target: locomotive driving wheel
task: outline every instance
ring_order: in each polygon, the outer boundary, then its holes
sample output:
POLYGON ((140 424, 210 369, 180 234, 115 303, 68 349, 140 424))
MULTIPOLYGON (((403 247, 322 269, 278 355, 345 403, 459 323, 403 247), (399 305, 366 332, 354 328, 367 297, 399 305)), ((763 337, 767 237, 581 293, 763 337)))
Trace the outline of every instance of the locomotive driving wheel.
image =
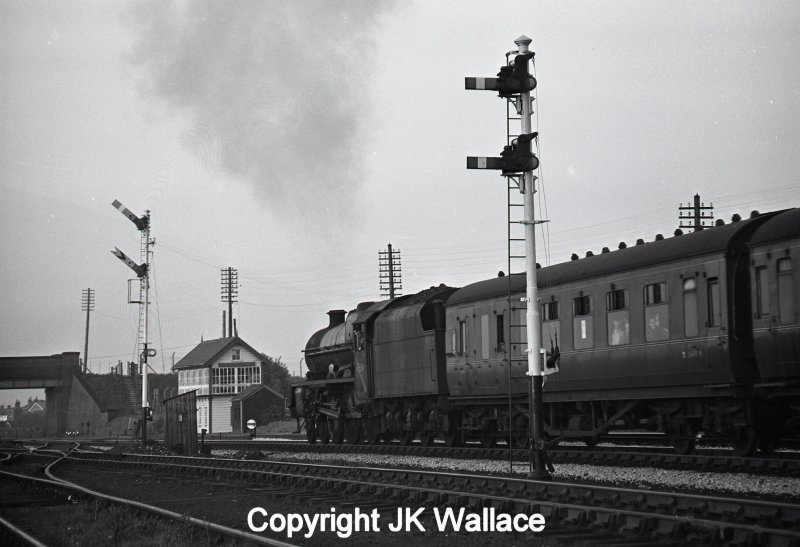
POLYGON ((368 416, 364 422, 364 435, 368 444, 372 445, 376 445, 380 443, 382 439, 378 417, 374 416, 368 416))
POLYGON ((309 444, 315 444, 317 440, 317 434, 315 424, 315 420, 312 416, 306 419, 305 423, 307 440, 309 444))
POLYGON ((344 420, 344 432, 346 439, 349 444, 361 444, 362 440, 362 420, 359 418, 349 418, 344 420))
POLYGON ((331 442, 334 444, 342 444, 344 439, 344 418, 329 418, 328 420, 330 435, 331 442))
POLYGON ((318 415, 316 419, 316 423, 314 429, 316 430, 316 434, 319 439, 321 444, 330 444, 330 437, 327 417, 323 415, 318 415))

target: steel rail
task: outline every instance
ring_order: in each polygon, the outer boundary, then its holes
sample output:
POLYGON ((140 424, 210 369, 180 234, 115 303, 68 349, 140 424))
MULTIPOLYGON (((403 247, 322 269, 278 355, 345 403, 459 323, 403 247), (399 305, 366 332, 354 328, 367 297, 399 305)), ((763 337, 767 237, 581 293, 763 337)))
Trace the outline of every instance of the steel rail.
MULTIPOLYGON (((706 453, 682 455, 669 451, 660 452, 644 447, 635 447, 631 449, 611 448, 602 450, 559 447, 548 449, 548 455, 554 463, 581 463, 586 464, 643 467, 661 466, 671 469, 687 469, 691 470, 760 473, 769 475, 800 476, 800 456, 747 458, 723 454, 710 454, 706 453)), ((234 441, 206 440, 205 446, 218 450, 265 450, 285 452, 308 452, 342 454, 365 453, 469 459, 508 459, 508 448, 456 447, 411 445, 387 444, 376 445, 318 444, 313 445, 282 441, 234 441)), ((527 449, 514 449, 512 455, 514 462, 527 463, 527 449)))
POLYGON ((54 467, 60 464, 67 457, 63 457, 47 465, 44 471, 48 479, 44 479, 0 470, 0 474, 24 481, 30 481, 38 484, 69 491, 110 503, 145 512, 164 518, 202 529, 236 541, 246 541, 274 547, 297 547, 297 545, 245 532, 186 515, 179 514, 159 507, 94 491, 74 483, 56 477, 52 472, 54 467))
POLYGON ((790 542, 800 542, 800 505, 759 500, 726 498, 711 496, 599 486, 448 472, 378 468, 245 460, 203 459, 169 456, 123 455, 122 459, 84 458, 69 457, 69 460, 104 463, 116 466, 125 464, 182 471, 245 474, 260 478, 278 478, 282 481, 290 479, 302 483, 310 481, 322 484, 328 489, 335 483, 350 492, 354 486, 364 490, 394 489, 415 498, 442 497, 461 499, 467 498, 478 504, 486 504, 487 500, 500 504, 511 504, 518 507, 547 507, 549 515, 556 515, 560 512, 590 512, 621 516, 632 521, 649 519, 683 527, 692 526, 730 534, 737 532, 778 537, 790 542), (636 506, 641 505, 652 508, 651 512, 618 507, 623 503, 636 506), (735 519, 751 519, 752 523, 715 520, 711 517, 735 519), (380 480, 392 479, 391 483, 363 479, 385 474, 380 480), (252 468, 275 466, 286 470, 271 471, 252 468), (785 530, 786 523, 794 523, 795 529, 785 530), (328 472, 327 477, 309 472, 328 472), (587 500, 604 505, 585 505, 587 500), (422 487, 407 486, 412 483, 427 485, 422 487), (769 524, 770 520, 780 519, 779 524, 769 524), (524 494, 537 497, 518 497, 524 494), (465 484, 451 484, 460 480, 465 484))

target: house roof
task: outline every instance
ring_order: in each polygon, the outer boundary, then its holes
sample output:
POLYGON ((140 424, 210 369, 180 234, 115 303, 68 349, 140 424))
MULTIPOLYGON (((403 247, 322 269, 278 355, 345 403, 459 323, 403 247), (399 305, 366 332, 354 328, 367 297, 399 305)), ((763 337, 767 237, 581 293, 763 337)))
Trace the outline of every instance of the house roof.
POLYGON ((223 352, 232 347, 237 345, 242 346, 254 354, 259 356, 262 354, 251 346, 237 336, 237 337, 215 339, 201 342, 177 363, 172 368, 172 370, 178 370, 199 367, 207 365, 212 362, 223 352))
POLYGON ((254 395, 259 391, 263 389, 271 393, 277 397, 282 399, 286 399, 283 395, 263 384, 254 384, 245 389, 238 394, 234 395, 231 399, 233 401, 246 399, 254 395))

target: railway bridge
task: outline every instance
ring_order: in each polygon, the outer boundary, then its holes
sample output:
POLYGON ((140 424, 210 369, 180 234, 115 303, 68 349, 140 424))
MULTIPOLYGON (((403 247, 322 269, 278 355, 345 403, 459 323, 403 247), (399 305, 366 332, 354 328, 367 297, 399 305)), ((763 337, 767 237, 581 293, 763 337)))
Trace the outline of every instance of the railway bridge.
POLYGON ((50 356, 12 357, 0 357, 0 389, 44 389, 46 398, 46 416, 45 435, 56 435, 66 431, 68 407, 70 395, 76 375, 80 372, 79 352, 65 352, 50 356))

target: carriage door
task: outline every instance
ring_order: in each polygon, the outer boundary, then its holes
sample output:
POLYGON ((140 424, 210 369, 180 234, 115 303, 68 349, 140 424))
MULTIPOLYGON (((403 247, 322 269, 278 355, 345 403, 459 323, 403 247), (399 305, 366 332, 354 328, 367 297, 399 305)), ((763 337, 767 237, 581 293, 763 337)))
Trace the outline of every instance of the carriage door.
POLYGON ((730 343, 729 322, 725 312, 727 297, 725 292, 722 288, 724 284, 722 265, 723 261, 707 262, 704 275, 697 280, 704 285, 699 290, 700 301, 698 305, 701 323, 705 326, 708 339, 706 349, 708 354, 706 361, 710 367, 714 369, 727 361, 727 355, 730 343))

